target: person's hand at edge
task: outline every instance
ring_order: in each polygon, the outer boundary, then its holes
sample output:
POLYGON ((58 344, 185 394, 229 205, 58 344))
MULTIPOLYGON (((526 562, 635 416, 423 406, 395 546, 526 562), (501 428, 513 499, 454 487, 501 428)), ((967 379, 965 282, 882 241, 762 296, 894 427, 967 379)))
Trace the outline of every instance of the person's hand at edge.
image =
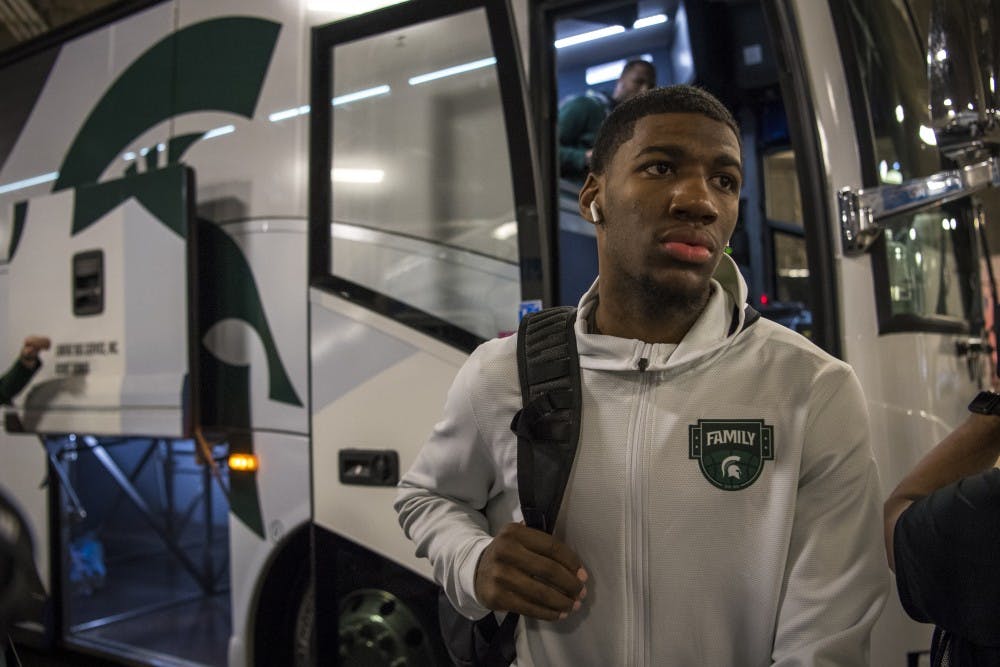
POLYGON ((39 353, 43 350, 48 350, 51 346, 51 341, 48 337, 37 335, 29 335, 24 340, 20 356, 20 360, 23 365, 29 369, 33 369, 39 364, 39 353))

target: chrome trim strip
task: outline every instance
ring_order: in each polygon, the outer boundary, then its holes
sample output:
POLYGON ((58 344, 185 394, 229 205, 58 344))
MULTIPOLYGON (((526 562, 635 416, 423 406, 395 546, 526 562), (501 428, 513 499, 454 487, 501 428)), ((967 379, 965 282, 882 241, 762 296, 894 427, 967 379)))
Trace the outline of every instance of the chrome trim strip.
POLYGON ((941 172, 925 178, 914 179, 898 185, 891 185, 859 190, 844 188, 838 194, 844 254, 855 255, 866 252, 881 231, 889 226, 882 221, 891 216, 961 198, 988 187, 1000 187, 1000 160, 992 158, 959 169, 941 172))

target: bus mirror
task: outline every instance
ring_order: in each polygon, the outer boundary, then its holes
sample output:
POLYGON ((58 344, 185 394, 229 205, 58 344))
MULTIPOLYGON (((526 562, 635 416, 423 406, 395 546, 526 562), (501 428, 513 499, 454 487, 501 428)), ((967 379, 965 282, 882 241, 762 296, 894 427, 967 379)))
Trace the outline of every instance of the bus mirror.
POLYGON ((947 154, 960 152, 971 143, 984 141, 984 134, 992 128, 993 108, 988 104, 983 85, 984 68, 980 60, 982 55, 992 60, 996 45, 982 43, 984 39, 990 39, 990 17, 992 0, 933 0, 928 35, 928 47, 927 58, 931 123, 940 149, 947 154))

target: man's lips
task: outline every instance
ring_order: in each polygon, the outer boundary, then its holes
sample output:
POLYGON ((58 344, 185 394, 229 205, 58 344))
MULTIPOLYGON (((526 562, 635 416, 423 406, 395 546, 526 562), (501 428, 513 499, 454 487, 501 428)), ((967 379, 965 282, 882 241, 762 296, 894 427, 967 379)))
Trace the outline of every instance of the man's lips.
POLYGON ((676 260, 687 263, 702 264, 709 262, 713 257, 715 246, 714 240, 708 234, 695 230, 671 230, 659 237, 658 241, 660 246, 667 255, 676 260))

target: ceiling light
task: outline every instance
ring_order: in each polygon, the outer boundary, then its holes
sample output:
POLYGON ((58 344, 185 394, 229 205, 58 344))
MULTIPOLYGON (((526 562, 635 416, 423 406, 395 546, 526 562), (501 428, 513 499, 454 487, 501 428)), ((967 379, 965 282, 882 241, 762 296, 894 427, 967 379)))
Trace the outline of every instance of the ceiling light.
POLYGON ((391 92, 390 86, 386 85, 382 85, 334 97, 331 101, 332 105, 335 106, 368 98, 387 94, 391 92))
POLYGON ((298 107, 284 110, 272 113, 268 117, 269 121, 276 122, 301 115, 308 114, 310 110, 310 105, 305 105, 298 107))
POLYGON ((646 17, 636 20, 633 24, 633 29, 640 29, 654 25, 666 23, 668 19, 666 15, 661 14, 646 17))
POLYGON ((559 49, 570 46, 607 37, 625 32, 625 28, 620 25, 612 25, 604 28, 575 35, 557 40, 554 43, 555 48, 559 49))
POLYGON ((345 183, 361 183, 370 184, 381 183, 384 178, 384 170, 378 169, 357 169, 335 168, 331 170, 331 177, 333 181, 345 183))
POLYGON ((215 128, 205 133, 202 138, 205 139, 209 139, 224 135, 231 133, 235 131, 234 125, 228 125, 215 128))
POLYGON ((451 67, 410 78, 407 82, 411 85, 418 85, 430 81, 451 76, 470 71, 494 65, 496 62, 496 57, 491 57, 451 67))

